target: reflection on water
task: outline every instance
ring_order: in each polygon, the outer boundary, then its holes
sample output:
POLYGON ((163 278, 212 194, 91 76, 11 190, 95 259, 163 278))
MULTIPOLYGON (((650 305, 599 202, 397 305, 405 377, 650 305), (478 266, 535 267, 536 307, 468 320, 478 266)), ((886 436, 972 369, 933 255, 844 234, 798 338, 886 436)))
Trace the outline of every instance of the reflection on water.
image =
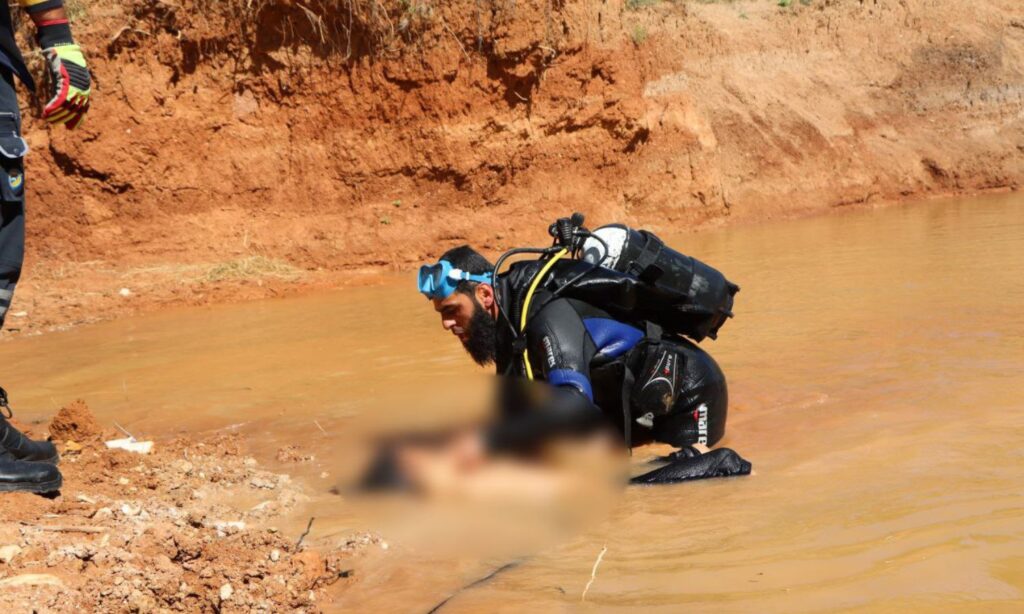
MULTIPOLYGON (((598 552, 608 547, 584 606, 605 610, 644 607, 645 611, 772 611, 970 609, 1017 611, 1024 606, 1024 416, 1019 395, 1024 356, 1024 196, 1011 195, 909 206, 673 237, 672 246, 717 266, 742 286, 732 320, 716 342, 704 342, 729 376, 732 404, 727 444, 755 462, 755 477, 627 491, 608 519, 541 552, 446 604, 445 611, 553 611, 578 606, 598 552)), ((455 419, 470 406, 482 407, 485 377, 470 363, 405 275, 380 286, 299 299, 166 313, 0 345, 5 381, 23 415, 42 415, 74 397, 84 397, 102 418, 145 433, 220 427, 240 423, 271 456, 279 445, 294 441, 312 448, 333 479, 345 474, 362 435, 400 425, 455 419)), ((411 552, 397 543, 373 562, 340 605, 426 609, 454 590, 504 562, 459 558, 438 566, 429 553, 411 552)), ((316 511, 326 534, 384 525, 337 500, 325 499, 316 511)))

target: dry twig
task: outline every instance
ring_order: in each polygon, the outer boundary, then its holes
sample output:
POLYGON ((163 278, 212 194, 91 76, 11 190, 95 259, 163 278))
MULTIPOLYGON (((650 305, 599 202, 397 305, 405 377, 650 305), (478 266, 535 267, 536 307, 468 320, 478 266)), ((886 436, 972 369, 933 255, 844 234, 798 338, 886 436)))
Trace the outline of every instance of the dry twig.
POLYGON ((301 546, 303 541, 310 532, 313 523, 316 517, 311 517, 304 532, 300 535, 297 541, 296 546, 297 551, 301 546))
POLYGON ((600 552, 595 561, 592 570, 592 574, 581 596, 581 602, 584 601, 588 592, 596 578, 597 570, 607 550, 607 545, 605 545, 600 552))
POLYGON ((42 525, 38 525, 21 521, 21 525, 44 531, 57 532, 71 532, 95 534, 106 532, 106 529, 100 527, 80 526, 42 525))

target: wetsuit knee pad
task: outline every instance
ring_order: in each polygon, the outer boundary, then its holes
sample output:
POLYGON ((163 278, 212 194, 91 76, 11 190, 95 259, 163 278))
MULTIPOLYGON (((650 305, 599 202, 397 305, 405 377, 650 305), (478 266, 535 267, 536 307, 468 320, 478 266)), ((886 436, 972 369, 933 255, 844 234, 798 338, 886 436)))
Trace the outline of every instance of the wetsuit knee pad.
POLYGON ((728 405, 728 392, 725 377, 720 368, 710 355, 691 344, 679 346, 678 351, 682 374, 677 395, 668 414, 655 418, 652 429, 654 438, 658 441, 677 446, 698 444, 715 445, 725 434, 728 405))

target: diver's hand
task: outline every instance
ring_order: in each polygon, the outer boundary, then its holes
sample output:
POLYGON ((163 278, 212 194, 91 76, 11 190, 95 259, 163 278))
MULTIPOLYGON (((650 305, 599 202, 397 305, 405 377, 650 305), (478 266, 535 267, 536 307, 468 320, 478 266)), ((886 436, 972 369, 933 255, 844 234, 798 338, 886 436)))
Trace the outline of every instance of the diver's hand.
POLYGON ((46 48, 42 52, 46 60, 50 75, 53 95, 45 107, 42 115, 45 120, 54 124, 63 124, 69 129, 74 129, 80 124, 85 114, 89 109, 91 89, 91 77, 79 44, 69 44, 59 44, 46 48))
POLYGON ((449 453, 453 461, 458 468, 464 471, 472 470, 480 466, 486 460, 486 449, 483 434, 475 429, 458 435, 449 448, 449 453))

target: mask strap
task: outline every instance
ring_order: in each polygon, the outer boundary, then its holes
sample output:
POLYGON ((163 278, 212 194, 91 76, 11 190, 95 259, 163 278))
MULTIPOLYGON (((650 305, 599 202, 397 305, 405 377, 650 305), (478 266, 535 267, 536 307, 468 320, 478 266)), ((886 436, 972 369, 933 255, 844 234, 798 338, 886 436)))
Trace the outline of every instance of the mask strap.
POLYGON ((463 271, 460 269, 453 269, 447 274, 451 278, 457 280, 471 281, 479 283, 492 283, 492 276, 490 273, 478 274, 474 274, 463 271))

